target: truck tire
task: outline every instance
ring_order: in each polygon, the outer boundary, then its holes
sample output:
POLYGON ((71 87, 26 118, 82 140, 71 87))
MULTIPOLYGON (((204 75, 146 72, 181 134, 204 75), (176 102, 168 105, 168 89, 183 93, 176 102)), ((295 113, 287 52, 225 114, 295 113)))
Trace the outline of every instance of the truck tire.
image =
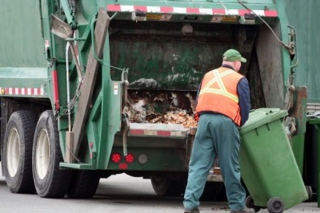
POLYGON ((70 183, 71 175, 71 170, 59 170, 59 163, 64 161, 62 155, 59 142, 59 136, 57 128, 57 124, 51 110, 47 110, 42 113, 38 121, 35 131, 34 138, 32 159, 33 177, 36 190, 39 196, 45 198, 60 198, 64 197, 68 189, 70 183))
POLYGON ((2 161, 6 182, 11 192, 16 193, 34 193, 35 191, 32 175, 32 148, 34 132, 36 125, 37 121, 37 117, 35 113, 31 111, 23 110, 14 112, 11 116, 6 126, 2 154, 2 161))
POLYGON ((67 195, 70 198, 92 198, 94 195, 98 186, 100 178, 98 171, 92 170, 80 170, 78 171, 73 171, 71 182, 67 195))
POLYGON ((185 186, 184 181, 182 180, 178 180, 170 179, 165 176, 151 176, 151 180, 152 186, 156 194, 160 196, 177 196, 182 195, 183 192, 184 194, 185 186))

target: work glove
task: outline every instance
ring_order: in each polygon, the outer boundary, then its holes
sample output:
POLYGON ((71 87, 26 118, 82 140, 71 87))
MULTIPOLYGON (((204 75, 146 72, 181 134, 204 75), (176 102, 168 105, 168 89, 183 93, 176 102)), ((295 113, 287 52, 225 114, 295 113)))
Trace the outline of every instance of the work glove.
POLYGON ((199 121, 199 117, 200 117, 198 113, 195 113, 194 115, 194 119, 198 122, 199 121))

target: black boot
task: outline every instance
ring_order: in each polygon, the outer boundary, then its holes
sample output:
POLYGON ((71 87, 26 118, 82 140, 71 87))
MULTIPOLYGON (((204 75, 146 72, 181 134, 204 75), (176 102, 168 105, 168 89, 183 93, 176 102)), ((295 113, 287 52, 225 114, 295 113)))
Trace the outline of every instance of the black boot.
POLYGON ((200 213, 199 209, 197 208, 190 210, 189 209, 185 209, 184 212, 185 213, 200 213))

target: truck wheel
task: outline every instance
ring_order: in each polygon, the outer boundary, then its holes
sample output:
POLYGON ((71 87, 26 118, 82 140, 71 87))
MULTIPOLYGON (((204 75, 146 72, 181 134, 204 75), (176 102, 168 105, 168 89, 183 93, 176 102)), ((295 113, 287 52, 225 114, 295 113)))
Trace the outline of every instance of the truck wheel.
POLYGON ((31 162, 33 137, 36 124, 37 118, 36 114, 31 111, 21 110, 22 111, 17 111, 12 114, 6 126, 2 154, 2 162, 7 185, 12 193, 34 193, 35 191, 34 185, 32 177, 32 160, 31 162))
POLYGON ((98 186, 100 178, 98 171, 90 170, 80 170, 78 171, 73 171, 71 182, 67 195, 70 198, 92 198, 94 195, 98 186))
POLYGON ((53 114, 51 110, 47 110, 42 113, 39 119, 35 130, 33 148, 32 160, 33 176, 35 187, 37 192, 40 197, 49 198, 62 198, 66 193, 69 186, 70 181, 71 177, 71 170, 59 170, 59 163, 63 161, 62 155, 59 142, 59 137, 57 128, 57 124, 54 118, 53 114))
POLYGON ((152 186, 156 194, 160 196, 177 196, 181 195, 184 191, 185 187, 183 180, 176 180, 170 179, 164 176, 151 176, 151 180, 152 186))
POLYGON ((281 199, 277 197, 272 197, 274 198, 270 198, 267 204, 267 208, 270 213, 282 213, 284 209, 284 204, 281 199))

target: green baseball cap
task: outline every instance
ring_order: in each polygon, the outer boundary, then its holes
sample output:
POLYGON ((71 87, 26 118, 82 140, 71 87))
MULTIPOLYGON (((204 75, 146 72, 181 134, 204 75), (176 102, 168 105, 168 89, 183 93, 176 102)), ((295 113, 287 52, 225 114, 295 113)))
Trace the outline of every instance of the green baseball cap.
POLYGON ((240 61, 244 63, 248 61, 247 60, 241 56, 241 55, 237 50, 233 49, 230 49, 226 51, 223 55, 223 60, 226 61, 232 62, 235 61, 240 61))

